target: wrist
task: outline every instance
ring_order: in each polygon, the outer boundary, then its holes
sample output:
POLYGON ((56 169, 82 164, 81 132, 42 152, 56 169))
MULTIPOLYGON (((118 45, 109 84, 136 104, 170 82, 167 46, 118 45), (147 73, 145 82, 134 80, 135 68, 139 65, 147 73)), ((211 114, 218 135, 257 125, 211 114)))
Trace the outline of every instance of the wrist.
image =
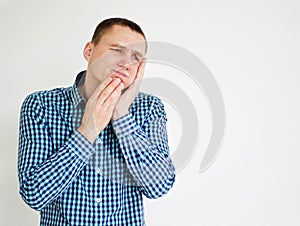
POLYGON ((98 135, 99 134, 97 134, 93 132, 90 132, 92 131, 85 128, 85 127, 81 125, 77 130, 92 144, 93 144, 96 139, 98 135))
POLYGON ((124 116, 129 113, 129 110, 127 109, 116 109, 113 114, 112 116, 112 120, 116 120, 124 116))

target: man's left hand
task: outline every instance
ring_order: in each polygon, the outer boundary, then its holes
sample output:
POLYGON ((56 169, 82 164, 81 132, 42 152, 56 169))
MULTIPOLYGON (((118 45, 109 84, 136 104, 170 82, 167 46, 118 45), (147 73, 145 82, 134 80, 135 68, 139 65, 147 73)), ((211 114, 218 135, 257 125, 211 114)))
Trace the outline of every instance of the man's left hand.
POLYGON ((144 58, 140 63, 140 64, 137 71, 135 79, 132 84, 128 87, 120 97, 120 98, 116 106, 112 116, 112 120, 115 120, 129 113, 129 109, 132 103, 136 97, 139 91, 140 86, 144 73, 144 71, 146 63, 147 58, 144 58))

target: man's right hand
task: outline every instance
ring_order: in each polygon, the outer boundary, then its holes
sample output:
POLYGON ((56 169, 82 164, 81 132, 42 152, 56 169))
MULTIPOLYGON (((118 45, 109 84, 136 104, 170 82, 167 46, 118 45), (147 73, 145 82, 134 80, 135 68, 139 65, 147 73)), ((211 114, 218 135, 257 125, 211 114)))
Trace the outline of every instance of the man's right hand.
POLYGON ((111 119, 113 112, 118 101, 121 95, 121 91, 125 87, 119 78, 113 79, 109 77, 100 84, 89 98, 86 105, 85 112, 83 116, 81 125, 77 130, 93 144, 95 140, 99 134, 107 125, 111 119))

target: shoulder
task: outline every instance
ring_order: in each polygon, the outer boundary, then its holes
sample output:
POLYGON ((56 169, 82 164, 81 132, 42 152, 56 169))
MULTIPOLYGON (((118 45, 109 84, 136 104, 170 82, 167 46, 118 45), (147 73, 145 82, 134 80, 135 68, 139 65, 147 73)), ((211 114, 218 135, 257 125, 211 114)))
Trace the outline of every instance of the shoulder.
POLYGON ((56 105, 66 104, 63 102, 69 101, 69 99, 71 87, 66 87, 68 88, 56 88, 49 90, 47 90, 37 91, 30 94, 25 98, 22 104, 21 112, 23 112, 32 113, 37 111, 41 111, 44 109, 51 108, 56 105))
POLYGON ((139 105, 146 107, 151 107, 151 108, 156 106, 157 105, 163 105, 163 104, 160 98, 154 95, 142 92, 139 92, 135 100, 135 102, 138 106, 139 105))
POLYGON ((132 113, 138 122, 139 120, 142 125, 143 121, 152 117, 159 116, 159 115, 165 117, 165 112, 164 105, 161 99, 158 97, 154 95, 142 92, 139 92, 137 96, 130 109, 131 113, 132 113))

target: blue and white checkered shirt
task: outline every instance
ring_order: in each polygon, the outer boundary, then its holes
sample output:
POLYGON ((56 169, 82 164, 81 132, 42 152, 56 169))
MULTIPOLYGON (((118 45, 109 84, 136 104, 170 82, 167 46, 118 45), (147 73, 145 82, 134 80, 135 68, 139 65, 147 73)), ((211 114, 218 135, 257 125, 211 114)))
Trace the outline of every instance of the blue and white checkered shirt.
POLYGON ((157 198, 167 193, 174 183, 175 178, 174 167, 170 158, 166 130, 166 116, 163 104, 157 97, 140 92, 130 108, 130 113, 108 124, 106 128, 100 133, 96 141, 92 144, 76 130, 80 125, 85 106, 85 101, 78 91, 78 84, 81 78, 85 76, 85 72, 81 72, 77 77, 75 84, 68 88, 58 88, 48 91, 35 92, 27 97, 22 105, 20 119, 18 166, 18 172, 21 196, 30 207, 40 211, 40 225, 54 226, 75 225, 85 226, 90 225, 117 225, 122 226, 145 225, 142 194, 149 198, 157 198))

